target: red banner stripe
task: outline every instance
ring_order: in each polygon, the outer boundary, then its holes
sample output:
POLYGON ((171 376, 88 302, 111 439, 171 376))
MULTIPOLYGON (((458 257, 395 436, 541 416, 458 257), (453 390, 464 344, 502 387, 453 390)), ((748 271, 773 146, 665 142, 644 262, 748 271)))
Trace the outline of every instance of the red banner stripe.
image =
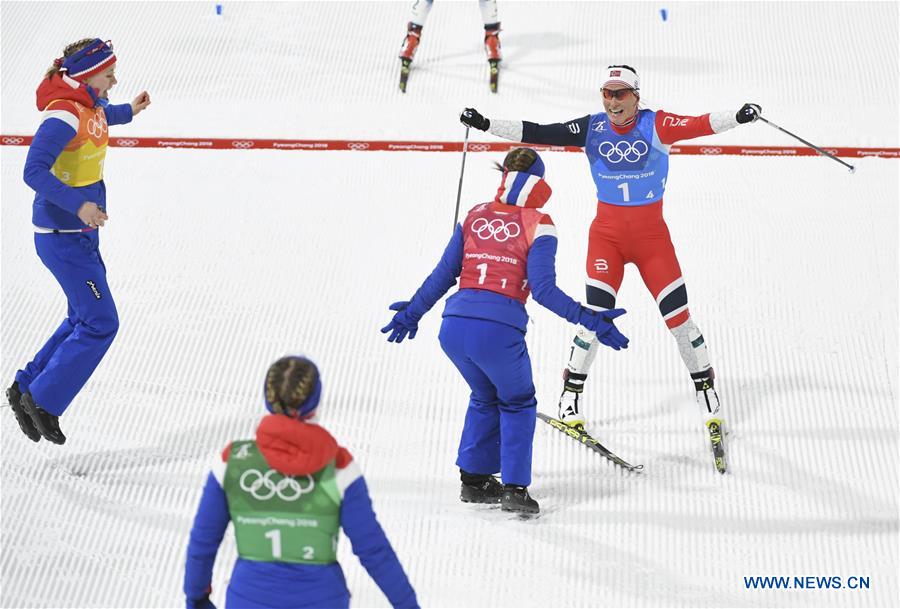
MULTIPOLYGON (((391 151, 449 152, 461 152, 463 147, 462 142, 334 140, 301 140, 244 138, 238 139, 134 137, 113 137, 108 140, 111 147, 206 149, 267 149, 323 151, 391 151)), ((753 156, 817 156, 817 151, 807 147, 708 145, 672 145, 669 152, 674 155, 730 155, 753 156)), ((871 157, 900 158, 900 148, 822 147, 835 156, 857 158, 871 157)), ((509 142, 469 142, 468 152, 505 152, 522 144, 509 142)), ((0 144, 7 146, 29 146, 33 136, 0 135, 0 144)), ((542 151, 582 152, 580 147, 535 145, 529 146, 542 151)))

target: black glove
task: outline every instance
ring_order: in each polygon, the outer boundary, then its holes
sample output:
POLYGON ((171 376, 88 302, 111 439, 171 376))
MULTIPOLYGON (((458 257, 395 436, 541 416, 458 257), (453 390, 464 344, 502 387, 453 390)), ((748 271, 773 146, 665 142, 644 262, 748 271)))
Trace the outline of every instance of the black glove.
POLYGON ((736 115, 736 121, 740 124, 750 123, 756 121, 759 117, 762 110, 760 105, 751 103, 745 103, 736 115))
POLYGON ((482 131, 487 131, 490 126, 490 120, 481 115, 475 108, 466 108, 460 116, 460 121, 466 125, 482 131))
POLYGON ((208 595, 204 597, 197 599, 187 599, 186 604, 186 609, 216 609, 215 605, 211 602, 208 595))

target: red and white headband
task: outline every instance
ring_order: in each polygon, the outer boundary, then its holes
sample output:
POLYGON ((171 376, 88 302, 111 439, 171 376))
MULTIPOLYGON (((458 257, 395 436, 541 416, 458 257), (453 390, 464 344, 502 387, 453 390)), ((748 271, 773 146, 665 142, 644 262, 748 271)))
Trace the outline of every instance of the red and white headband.
POLYGON ((605 78, 601 88, 608 88, 610 84, 623 85, 636 91, 640 91, 638 75, 628 68, 620 67, 611 67, 607 69, 605 78))

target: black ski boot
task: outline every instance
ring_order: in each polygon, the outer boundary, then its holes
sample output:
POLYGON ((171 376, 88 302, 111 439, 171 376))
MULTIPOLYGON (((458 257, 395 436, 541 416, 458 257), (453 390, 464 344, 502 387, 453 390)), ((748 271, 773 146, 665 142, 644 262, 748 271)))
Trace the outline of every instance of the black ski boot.
POLYGON ((21 403, 22 395, 17 380, 6 391, 8 402, 23 433, 32 441, 37 442, 41 439, 41 434, 35 427, 30 417, 24 410, 21 403))
POLYGON ((697 402, 700 407, 702 412, 707 416, 714 416, 719 412, 720 404, 718 396, 714 386, 715 376, 714 370, 711 367, 706 370, 698 373, 692 373, 691 377, 694 382, 697 402))
POLYGON ((514 512, 525 514, 538 514, 540 510, 538 502, 529 495, 527 487, 508 484, 504 485, 503 494, 501 501, 501 508, 503 511, 514 512))
POLYGON ((29 415, 34 426, 44 438, 53 443, 61 445, 65 443, 66 438, 59 427, 58 421, 58 417, 47 412, 35 403, 30 393, 26 393, 22 395, 21 404, 24 411, 29 415))
POLYGON ((488 475, 471 474, 461 470, 461 483, 460 501, 468 503, 483 503, 492 504, 499 503, 504 490, 502 485, 494 476, 488 475))

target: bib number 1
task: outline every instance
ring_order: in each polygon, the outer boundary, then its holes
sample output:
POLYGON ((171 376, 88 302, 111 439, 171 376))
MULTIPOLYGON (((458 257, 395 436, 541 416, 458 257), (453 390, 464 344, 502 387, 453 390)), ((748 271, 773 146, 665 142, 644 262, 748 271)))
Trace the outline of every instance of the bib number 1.
POLYGON ((275 529, 266 532, 264 536, 270 540, 272 545, 272 554, 274 558, 282 558, 281 535, 280 530, 275 529))
MULTIPOLYGON (((282 558, 281 530, 276 529, 265 531, 264 536, 270 540, 272 548, 272 556, 276 559, 282 558)), ((315 560, 315 555, 314 548, 311 546, 304 546, 302 549, 302 558, 305 560, 315 560)), ((336 537, 332 542, 336 549, 336 537)))
POLYGON ((482 263, 475 266, 475 268, 479 270, 480 274, 478 280, 478 285, 483 285, 485 281, 488 265, 487 263, 482 263))
MULTIPOLYGON (((482 263, 475 266, 475 268, 479 270, 480 273, 477 281, 478 285, 484 285, 488 268, 488 263, 482 263)), ((500 281, 502 289, 506 289, 508 280, 506 278, 501 278, 500 281)), ((523 291, 526 289, 528 281, 526 277, 523 281, 520 289, 523 291)))

